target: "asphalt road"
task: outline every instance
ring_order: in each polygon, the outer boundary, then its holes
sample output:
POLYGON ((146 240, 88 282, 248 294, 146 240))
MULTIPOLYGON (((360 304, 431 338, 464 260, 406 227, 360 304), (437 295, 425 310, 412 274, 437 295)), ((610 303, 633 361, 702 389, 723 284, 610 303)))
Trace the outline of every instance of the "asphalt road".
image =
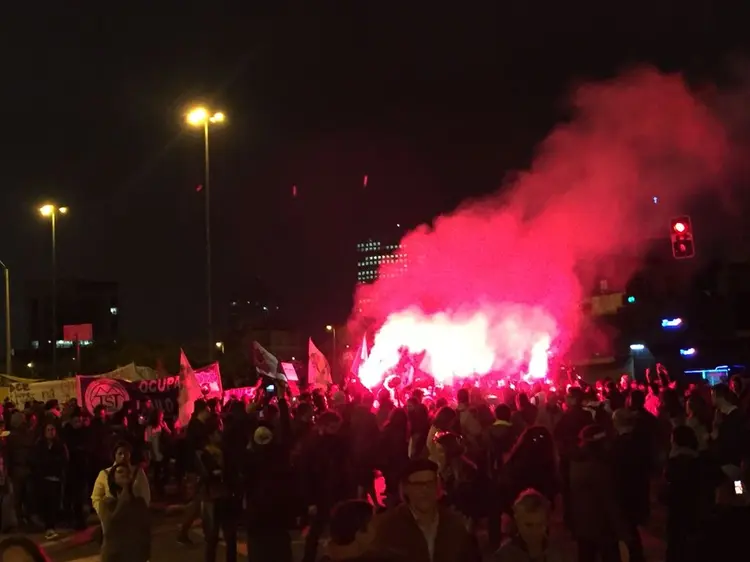
MULTIPOLYGON (((151 562, 203 562, 203 537, 199 527, 194 527, 190 535, 196 546, 188 547, 179 545, 176 541, 179 516, 162 516, 154 519, 151 562)), ((54 562, 99 562, 99 545, 93 542, 77 545, 69 543, 65 548, 51 549, 51 557, 54 562)), ((657 562, 664 559, 664 542, 655 536, 655 529, 644 530, 643 537, 648 562, 657 562)), ((566 536, 558 522, 554 523, 552 535, 564 552, 564 560, 572 562, 576 560, 574 544, 566 536)), ((295 536, 293 544, 296 560, 301 560, 303 544, 302 538, 299 534, 295 536)), ((245 539, 241 536, 238 545, 239 561, 247 561, 247 547, 245 539)), ((220 544, 216 559, 220 562, 225 560, 224 546, 220 544)))
MULTIPOLYGON (((198 526, 191 531, 191 538, 196 544, 191 547, 186 547, 176 543, 178 525, 180 520, 178 515, 177 517, 163 517, 155 520, 153 529, 151 562, 203 562, 203 544, 202 533, 198 526)), ((98 543, 90 542, 91 543, 75 546, 50 554, 54 562, 96 562, 100 560, 98 543)), ((239 560, 247 560, 247 550, 246 543, 243 537, 238 546, 239 560)), ((216 560, 221 561, 225 560, 224 547, 220 544, 216 560)))

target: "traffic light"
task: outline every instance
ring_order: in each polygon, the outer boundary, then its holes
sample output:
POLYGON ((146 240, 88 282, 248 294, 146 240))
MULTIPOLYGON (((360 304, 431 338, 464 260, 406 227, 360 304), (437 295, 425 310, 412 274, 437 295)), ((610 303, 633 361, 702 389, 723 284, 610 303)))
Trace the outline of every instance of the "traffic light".
POLYGON ((693 258, 695 254, 694 241, 691 220, 689 216, 681 216, 671 220, 670 227, 670 231, 672 247, 672 252, 675 259, 684 259, 693 258))

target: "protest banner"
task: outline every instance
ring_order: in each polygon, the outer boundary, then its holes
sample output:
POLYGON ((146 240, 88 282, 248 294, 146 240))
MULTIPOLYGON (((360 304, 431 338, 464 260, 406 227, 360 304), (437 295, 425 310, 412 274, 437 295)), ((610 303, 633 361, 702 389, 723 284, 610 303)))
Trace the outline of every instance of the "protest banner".
POLYGON ((155 407, 162 410, 166 415, 173 416, 177 411, 179 390, 181 385, 180 376, 165 377, 153 380, 129 381, 107 378, 99 376, 77 376, 77 381, 79 401, 91 414, 97 406, 104 406, 110 415, 120 411, 127 401, 139 403, 150 399, 155 407))
POLYGON ((202 394, 208 399, 215 398, 221 399, 223 391, 218 361, 205 367, 198 369, 194 369, 194 373, 202 394))
POLYGON ((225 402, 233 398, 240 400, 246 396, 252 401, 254 397, 256 392, 256 387, 242 387, 238 388, 228 389, 224 391, 224 396, 225 402))
POLYGON ((25 403, 33 401, 45 402, 55 399, 62 405, 71 399, 76 397, 76 382, 75 378, 59 380, 44 381, 29 383, 13 383, 8 386, 8 398, 18 407, 22 409, 25 403))
POLYGON ((293 363, 287 362, 281 362, 282 369, 284 374, 287 381, 292 382, 296 382, 299 380, 295 369, 293 363))

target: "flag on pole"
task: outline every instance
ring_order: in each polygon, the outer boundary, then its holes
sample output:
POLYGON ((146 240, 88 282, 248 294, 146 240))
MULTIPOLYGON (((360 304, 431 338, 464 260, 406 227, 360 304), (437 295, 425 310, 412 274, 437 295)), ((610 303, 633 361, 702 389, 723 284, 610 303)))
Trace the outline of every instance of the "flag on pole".
POLYGON ((284 379, 278 372, 279 361, 275 356, 268 351, 255 340, 253 343, 253 355, 255 368, 258 374, 278 379, 284 379))
POLYGON ((328 387, 329 384, 333 384, 330 366, 326 358, 315 345, 310 337, 308 348, 308 385, 328 387))
POLYGON ((368 349, 366 337, 366 333, 363 338, 359 348, 354 356, 350 371, 354 375, 359 379, 359 370, 362 364, 366 362, 368 358, 368 349))
POLYGON ((200 387, 196 378, 195 373, 186 356, 181 348, 180 357, 180 370, 181 386, 178 401, 179 410, 178 421, 181 427, 186 428, 194 411, 194 402, 203 397, 200 387))

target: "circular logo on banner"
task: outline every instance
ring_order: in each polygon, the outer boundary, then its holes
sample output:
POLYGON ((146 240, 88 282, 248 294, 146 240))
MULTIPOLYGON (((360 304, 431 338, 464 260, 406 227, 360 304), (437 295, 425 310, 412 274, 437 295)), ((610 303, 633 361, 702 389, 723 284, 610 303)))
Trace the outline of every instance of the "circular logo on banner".
POLYGON ((126 389, 120 382, 110 379, 102 379, 91 382, 85 392, 84 400, 86 409, 93 414, 95 408, 99 406, 104 406, 108 414, 113 414, 119 411, 123 407, 124 403, 130 399, 129 395, 126 389))

